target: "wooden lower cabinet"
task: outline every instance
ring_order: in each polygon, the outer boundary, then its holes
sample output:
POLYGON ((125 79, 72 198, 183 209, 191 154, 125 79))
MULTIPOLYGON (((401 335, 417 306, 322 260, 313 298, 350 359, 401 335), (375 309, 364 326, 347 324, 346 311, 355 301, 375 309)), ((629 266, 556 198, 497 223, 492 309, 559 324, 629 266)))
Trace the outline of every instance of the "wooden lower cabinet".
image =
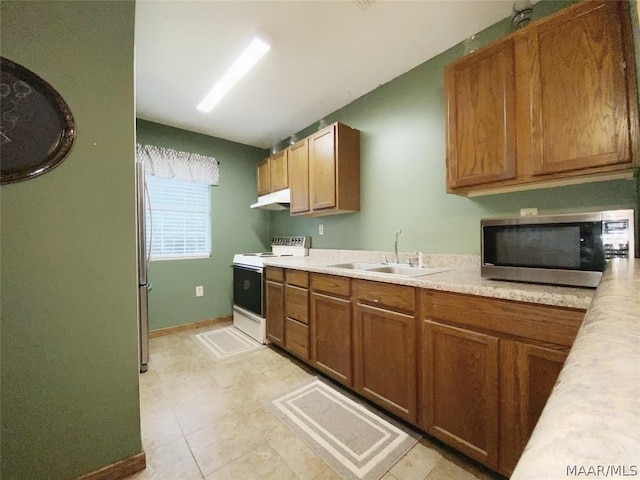
POLYGON ((292 353, 304 360, 309 360, 309 326, 291 318, 287 317, 285 320, 285 348, 292 353))
POLYGON ((312 365, 326 375, 347 386, 353 387, 352 323, 352 314, 350 294, 350 279, 321 275, 313 275, 311 281, 311 319, 312 365))
POLYGON ((530 436, 552 390, 565 359, 584 317, 584 311, 572 309, 445 292, 423 290, 419 375, 422 381, 419 399, 420 425, 424 430, 451 446, 504 475, 511 474, 530 436))
POLYGON ((356 368, 355 387, 358 392, 392 413, 411 422, 416 423, 416 355, 415 316, 358 303, 355 308, 355 330, 356 368))
POLYGON ((415 288, 377 282, 359 280, 354 282, 354 309, 355 387, 356 391, 389 411, 410 422, 415 423, 417 419, 416 333, 415 304, 415 288))
POLYGON ((386 283, 269 267, 266 274, 267 338, 302 359, 324 374, 352 389, 391 413, 419 427, 431 435, 503 475, 511 475, 551 392, 584 316, 585 311, 424 289, 386 283))
POLYGON ((265 287, 266 295, 266 335, 268 340, 280 346, 284 346, 285 334, 284 283, 283 269, 267 267, 265 287))
POLYGON ((511 474, 531 435, 567 357, 568 347, 535 345, 519 341, 505 339, 501 341, 500 350, 502 370, 501 403, 501 423, 505 428, 501 429, 499 471, 507 476, 511 474))
POLYGON ((308 313, 309 309, 309 294, 308 289, 288 284, 285 287, 285 304, 286 316, 294 319, 302 323, 307 324, 309 323, 308 313))
POLYGON ((308 288, 309 278, 309 274, 305 272, 293 270, 285 270, 285 334, 284 347, 292 353, 306 361, 310 360, 309 349, 309 292, 308 288))
POLYGON ((422 372, 422 382, 423 386, 422 403, 426 407, 423 413, 423 426, 427 432, 471 457, 494 469, 498 467, 499 415, 499 339, 495 336, 450 326, 427 320, 423 325, 422 372))

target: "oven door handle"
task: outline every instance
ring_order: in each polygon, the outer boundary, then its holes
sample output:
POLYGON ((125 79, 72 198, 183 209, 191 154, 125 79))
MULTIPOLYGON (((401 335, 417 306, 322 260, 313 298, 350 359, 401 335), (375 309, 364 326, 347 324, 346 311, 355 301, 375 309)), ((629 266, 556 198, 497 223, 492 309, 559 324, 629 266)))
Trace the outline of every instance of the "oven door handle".
POLYGON ((252 266, 236 264, 233 264, 229 266, 232 268, 250 271, 260 273, 264 272, 262 267, 255 266, 252 266))

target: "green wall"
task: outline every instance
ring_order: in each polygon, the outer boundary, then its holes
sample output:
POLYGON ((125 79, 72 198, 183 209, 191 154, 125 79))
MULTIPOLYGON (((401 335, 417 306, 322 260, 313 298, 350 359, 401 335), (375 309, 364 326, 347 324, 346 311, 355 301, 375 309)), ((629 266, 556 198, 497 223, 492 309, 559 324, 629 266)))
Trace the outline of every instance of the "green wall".
POLYGON ((220 185, 212 188, 212 257, 203 259, 170 260, 152 261, 149 272, 149 281, 154 285, 149 295, 149 318, 150 330, 198 321, 232 314, 232 270, 230 266, 234 253, 263 251, 268 237, 268 216, 265 211, 249 209, 249 204, 256 202, 256 162, 268 154, 265 150, 138 119, 137 124, 137 143, 156 145, 215 157, 220 163, 220 185), (195 297, 195 288, 198 284, 204 286, 204 297, 195 297))
POLYGON ((138 393, 137 300, 134 191, 134 3, 117 1, 85 2, 2 2, 1 7, 1 54, 31 70, 49 82, 67 101, 76 120, 77 140, 65 162, 39 178, 1 187, 1 283, 2 287, 1 348, 1 479, 70 479, 141 452, 138 393))
MULTIPOLYGON (((394 232, 400 228, 404 231, 399 240, 399 248, 404 251, 422 250, 427 252, 479 254, 479 220, 486 216, 519 215, 519 208, 537 207, 540 213, 581 210, 637 207, 638 195, 635 181, 615 181, 490 196, 472 199, 446 194, 445 154, 444 67, 463 54, 463 45, 458 45, 325 117, 327 122, 340 121, 361 131, 361 211, 357 213, 316 218, 292 217, 286 212, 271 212, 271 234, 303 234, 312 236, 313 247, 378 250, 393 249, 394 232), (324 224, 324 236, 318 234, 318 224, 324 224)), ((485 44, 509 34, 509 21, 505 20, 478 34, 480 44, 485 44)), ((534 17, 539 18, 573 2, 541 2, 535 5, 534 17)), ((316 130, 317 123, 298 133, 300 139, 316 130)))

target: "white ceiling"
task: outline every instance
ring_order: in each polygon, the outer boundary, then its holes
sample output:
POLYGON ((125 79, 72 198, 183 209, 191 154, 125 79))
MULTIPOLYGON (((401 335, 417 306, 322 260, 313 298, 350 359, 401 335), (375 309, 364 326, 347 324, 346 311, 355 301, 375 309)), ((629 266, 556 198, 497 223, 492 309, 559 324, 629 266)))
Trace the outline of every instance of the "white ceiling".
POLYGON ((511 14, 513 2, 509 0, 375 1, 363 10, 355 0, 323 1, 236 1, 138 0, 136 4, 135 42, 136 48, 136 89, 137 117, 262 148, 268 148, 376 88, 511 14), (226 97, 209 113, 199 112, 196 106, 256 33, 266 34, 272 41, 272 48, 226 97))

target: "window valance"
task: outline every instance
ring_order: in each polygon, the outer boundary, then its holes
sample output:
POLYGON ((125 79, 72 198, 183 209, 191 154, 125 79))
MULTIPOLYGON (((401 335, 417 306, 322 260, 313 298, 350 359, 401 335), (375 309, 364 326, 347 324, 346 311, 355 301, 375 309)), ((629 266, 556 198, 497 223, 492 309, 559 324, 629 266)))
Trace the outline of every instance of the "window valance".
POLYGON ((151 145, 145 145, 137 144, 136 149, 136 154, 139 161, 142 161, 145 167, 146 174, 166 178, 173 178, 184 181, 195 183, 205 183, 211 185, 219 185, 219 174, 218 163, 214 157, 210 157, 195 153, 179 151, 168 148, 151 145))

